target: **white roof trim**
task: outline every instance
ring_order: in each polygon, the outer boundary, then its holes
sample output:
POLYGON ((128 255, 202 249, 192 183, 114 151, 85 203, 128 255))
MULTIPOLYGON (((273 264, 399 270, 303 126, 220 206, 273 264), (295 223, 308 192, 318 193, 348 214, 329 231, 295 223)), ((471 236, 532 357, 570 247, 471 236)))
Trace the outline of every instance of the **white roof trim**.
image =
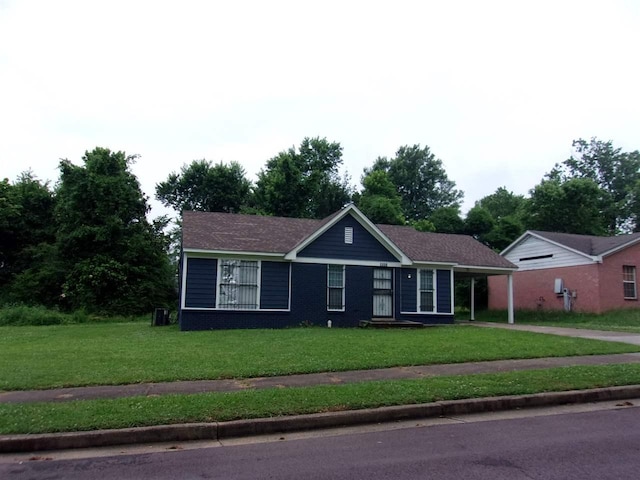
POLYGON ((499 267, 480 266, 460 265, 454 265, 454 272, 470 273, 479 272, 477 273, 494 274, 499 275, 513 273, 517 271, 518 267, 513 268, 499 267))
POLYGON ((345 207, 329 221, 306 238, 292 250, 286 254, 284 258, 288 260, 293 260, 297 258, 297 254, 322 235, 346 216, 351 213, 355 219, 389 251, 399 260, 402 265, 411 265, 412 263, 408 256, 380 230, 353 204, 350 204, 345 207))
POLYGON ((551 244, 580 256, 587 258, 595 262, 601 262, 601 257, 589 255, 585 253, 575 249, 569 247, 564 244, 548 239, 548 238, 528 230, 517 239, 500 253, 501 256, 505 256, 508 252, 514 248, 520 243, 527 237, 533 237, 545 242, 551 244))

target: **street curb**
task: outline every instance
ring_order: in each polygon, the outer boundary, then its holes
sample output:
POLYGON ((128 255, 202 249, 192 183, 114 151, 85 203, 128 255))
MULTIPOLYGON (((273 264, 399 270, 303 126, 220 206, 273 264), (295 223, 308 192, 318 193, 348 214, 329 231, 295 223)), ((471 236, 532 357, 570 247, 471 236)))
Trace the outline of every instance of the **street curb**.
POLYGON ((445 401, 424 404, 396 406, 284 417, 265 418, 224 422, 183 424, 94 431, 45 434, 29 434, 0 436, 0 453, 28 452, 134 444, 204 440, 219 440, 249 436, 311 430, 435 417, 579 403, 620 400, 640 397, 640 385, 634 385, 571 391, 445 401))

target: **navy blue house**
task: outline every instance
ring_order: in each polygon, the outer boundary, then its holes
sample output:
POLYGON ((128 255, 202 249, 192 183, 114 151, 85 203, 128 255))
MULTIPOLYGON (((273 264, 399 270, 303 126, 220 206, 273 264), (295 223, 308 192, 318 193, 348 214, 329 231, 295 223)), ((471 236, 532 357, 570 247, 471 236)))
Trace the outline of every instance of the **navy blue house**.
POLYGON ((512 274, 515 266, 471 237, 419 232, 410 227, 374 224, 352 204, 323 220, 315 220, 205 212, 184 212, 182 252, 180 268, 180 293, 179 322, 182 330, 234 328, 277 328, 305 324, 341 327, 358 326, 361 321, 374 319, 409 320, 426 324, 452 323, 454 318, 454 275, 512 274))

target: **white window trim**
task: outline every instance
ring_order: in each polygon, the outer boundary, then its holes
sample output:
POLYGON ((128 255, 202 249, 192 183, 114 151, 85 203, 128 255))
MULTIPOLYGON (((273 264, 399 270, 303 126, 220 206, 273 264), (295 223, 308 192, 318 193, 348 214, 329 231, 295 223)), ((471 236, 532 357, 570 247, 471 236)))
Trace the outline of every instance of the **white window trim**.
MULTIPOLYGON (((346 274, 346 269, 345 265, 341 265, 342 267, 342 308, 338 309, 330 308, 329 305, 329 288, 330 290, 329 281, 329 276, 330 266, 337 266, 334 264, 327 264, 327 277, 326 299, 327 311, 334 312, 344 312, 345 310, 346 274)), ((333 288, 338 288, 336 287, 330 287, 333 288)))
POLYGON ((625 300, 637 300, 638 297, 637 292, 637 271, 635 265, 623 265, 623 294, 625 300), (634 296, 626 296, 625 288, 624 288, 626 284, 632 284, 634 291, 634 296), (625 269, 628 268, 632 270, 633 276, 633 280, 631 281, 625 279, 625 269))
POLYGON ((216 287, 216 310, 225 311, 246 311, 251 312, 260 311, 262 268, 262 261, 253 259, 223 258, 219 258, 217 262, 216 287), (233 260, 257 262, 258 268, 257 275, 256 304, 256 308, 252 309, 248 308, 227 308, 223 306, 220 306, 220 289, 222 274, 222 263, 226 260, 233 260))
POLYGON ((437 269, 433 268, 420 268, 416 270, 417 278, 417 294, 416 305, 417 313, 422 314, 431 314, 438 313, 437 290, 438 290, 437 279, 437 269), (424 270, 431 270, 432 274, 433 282, 433 310, 429 311, 421 309, 422 305, 421 304, 421 280, 422 276, 420 272, 424 270))

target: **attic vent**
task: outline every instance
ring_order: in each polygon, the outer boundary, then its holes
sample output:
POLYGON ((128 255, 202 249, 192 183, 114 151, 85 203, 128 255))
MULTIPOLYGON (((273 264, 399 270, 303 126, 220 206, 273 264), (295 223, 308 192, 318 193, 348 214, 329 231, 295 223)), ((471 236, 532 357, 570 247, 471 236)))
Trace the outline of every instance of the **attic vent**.
POLYGON ((553 254, 545 254, 547 255, 542 255, 526 257, 520 258, 519 261, 528 261, 544 259, 551 258, 553 257, 553 254))
POLYGON ((344 232, 344 243, 347 244, 353 244, 353 227, 345 227, 344 232))

